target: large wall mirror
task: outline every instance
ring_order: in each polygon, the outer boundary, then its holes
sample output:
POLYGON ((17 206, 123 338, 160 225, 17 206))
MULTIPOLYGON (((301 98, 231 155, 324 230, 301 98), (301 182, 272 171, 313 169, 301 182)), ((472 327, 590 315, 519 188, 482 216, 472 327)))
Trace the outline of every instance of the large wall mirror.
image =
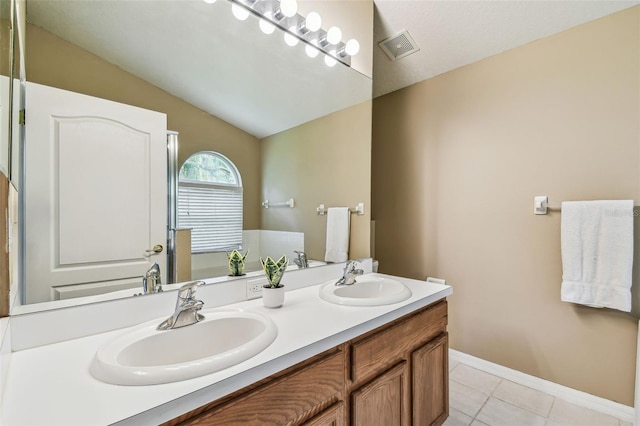
POLYGON ((370 256, 370 167, 373 12, 373 1, 298 1, 298 14, 302 17, 315 10, 323 17, 322 28, 341 26, 343 43, 352 38, 359 41, 360 51, 345 63, 326 64, 323 52, 312 58, 303 40, 286 44, 282 28, 265 35, 256 14, 237 19, 228 0, 117 1, 27 0, 24 60, 26 73, 24 141, 13 138, 12 147, 25 155, 15 164, 24 172, 13 180, 18 189, 20 244, 14 265, 23 265, 12 284, 12 314, 130 296, 142 292, 142 278, 154 262, 160 264, 163 289, 175 289, 174 283, 195 279, 228 280, 227 253, 232 247, 248 253, 246 274, 259 267, 259 257, 288 255, 295 270, 296 252, 305 252, 310 266, 324 265, 327 219, 316 211, 320 207, 364 205, 364 215, 352 214, 349 258, 370 256), (196 235, 200 190, 217 190, 213 196, 225 198, 218 210, 232 209, 221 220, 235 231, 196 235), (173 250, 173 257, 167 259, 167 243, 173 250), (210 250, 210 238, 219 242, 210 250))

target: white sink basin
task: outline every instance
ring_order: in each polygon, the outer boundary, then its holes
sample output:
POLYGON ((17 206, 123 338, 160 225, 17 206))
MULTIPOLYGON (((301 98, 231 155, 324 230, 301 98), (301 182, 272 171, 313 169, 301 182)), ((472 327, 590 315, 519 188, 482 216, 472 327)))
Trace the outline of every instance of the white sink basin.
POLYGON ((375 306, 386 305, 400 302, 405 300, 412 296, 411 290, 402 283, 398 281, 373 273, 356 277, 356 282, 352 285, 335 286, 336 280, 328 281, 320 287, 320 297, 326 301, 337 304, 353 306, 375 306))
POLYGON ((206 320, 185 327, 163 331, 155 330, 164 318, 142 324, 101 346, 94 357, 90 369, 92 375, 103 382, 122 385, 146 385, 167 383, 189 379, 212 373, 233 366, 258 354, 272 343, 277 335, 277 328, 269 318, 261 314, 239 309, 201 311, 206 320))

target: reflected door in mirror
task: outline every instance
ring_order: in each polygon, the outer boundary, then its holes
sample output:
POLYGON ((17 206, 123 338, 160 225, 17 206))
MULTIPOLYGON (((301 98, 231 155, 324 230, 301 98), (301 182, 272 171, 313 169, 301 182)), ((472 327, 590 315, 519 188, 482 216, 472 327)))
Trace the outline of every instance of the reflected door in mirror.
POLYGON ((88 295, 141 286, 141 277, 153 263, 159 263, 162 272, 166 271, 166 252, 152 249, 156 245, 166 246, 167 231, 166 118, 164 114, 28 82, 26 105, 28 117, 25 130, 29 140, 25 148, 26 189, 25 206, 25 303, 33 303, 88 295))

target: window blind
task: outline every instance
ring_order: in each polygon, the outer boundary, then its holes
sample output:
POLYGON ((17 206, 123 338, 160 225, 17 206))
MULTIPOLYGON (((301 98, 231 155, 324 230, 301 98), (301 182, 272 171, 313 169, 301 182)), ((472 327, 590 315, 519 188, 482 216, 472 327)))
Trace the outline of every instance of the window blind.
POLYGON ((240 248, 242 243, 243 206, 242 193, 242 187, 207 183, 179 182, 178 189, 178 224, 180 228, 192 228, 192 253, 221 252, 240 248))

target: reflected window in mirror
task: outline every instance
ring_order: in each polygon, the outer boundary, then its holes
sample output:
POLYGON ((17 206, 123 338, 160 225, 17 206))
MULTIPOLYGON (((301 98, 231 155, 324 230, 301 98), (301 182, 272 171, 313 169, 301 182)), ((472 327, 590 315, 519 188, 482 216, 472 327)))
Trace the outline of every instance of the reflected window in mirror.
POLYGON ((178 227, 183 228, 190 228, 192 238, 191 243, 192 253, 204 253, 228 251, 241 248, 242 240, 243 212, 243 192, 241 176, 233 162, 223 155, 212 151, 201 151, 190 156, 182 166, 179 173, 178 190, 178 227))

